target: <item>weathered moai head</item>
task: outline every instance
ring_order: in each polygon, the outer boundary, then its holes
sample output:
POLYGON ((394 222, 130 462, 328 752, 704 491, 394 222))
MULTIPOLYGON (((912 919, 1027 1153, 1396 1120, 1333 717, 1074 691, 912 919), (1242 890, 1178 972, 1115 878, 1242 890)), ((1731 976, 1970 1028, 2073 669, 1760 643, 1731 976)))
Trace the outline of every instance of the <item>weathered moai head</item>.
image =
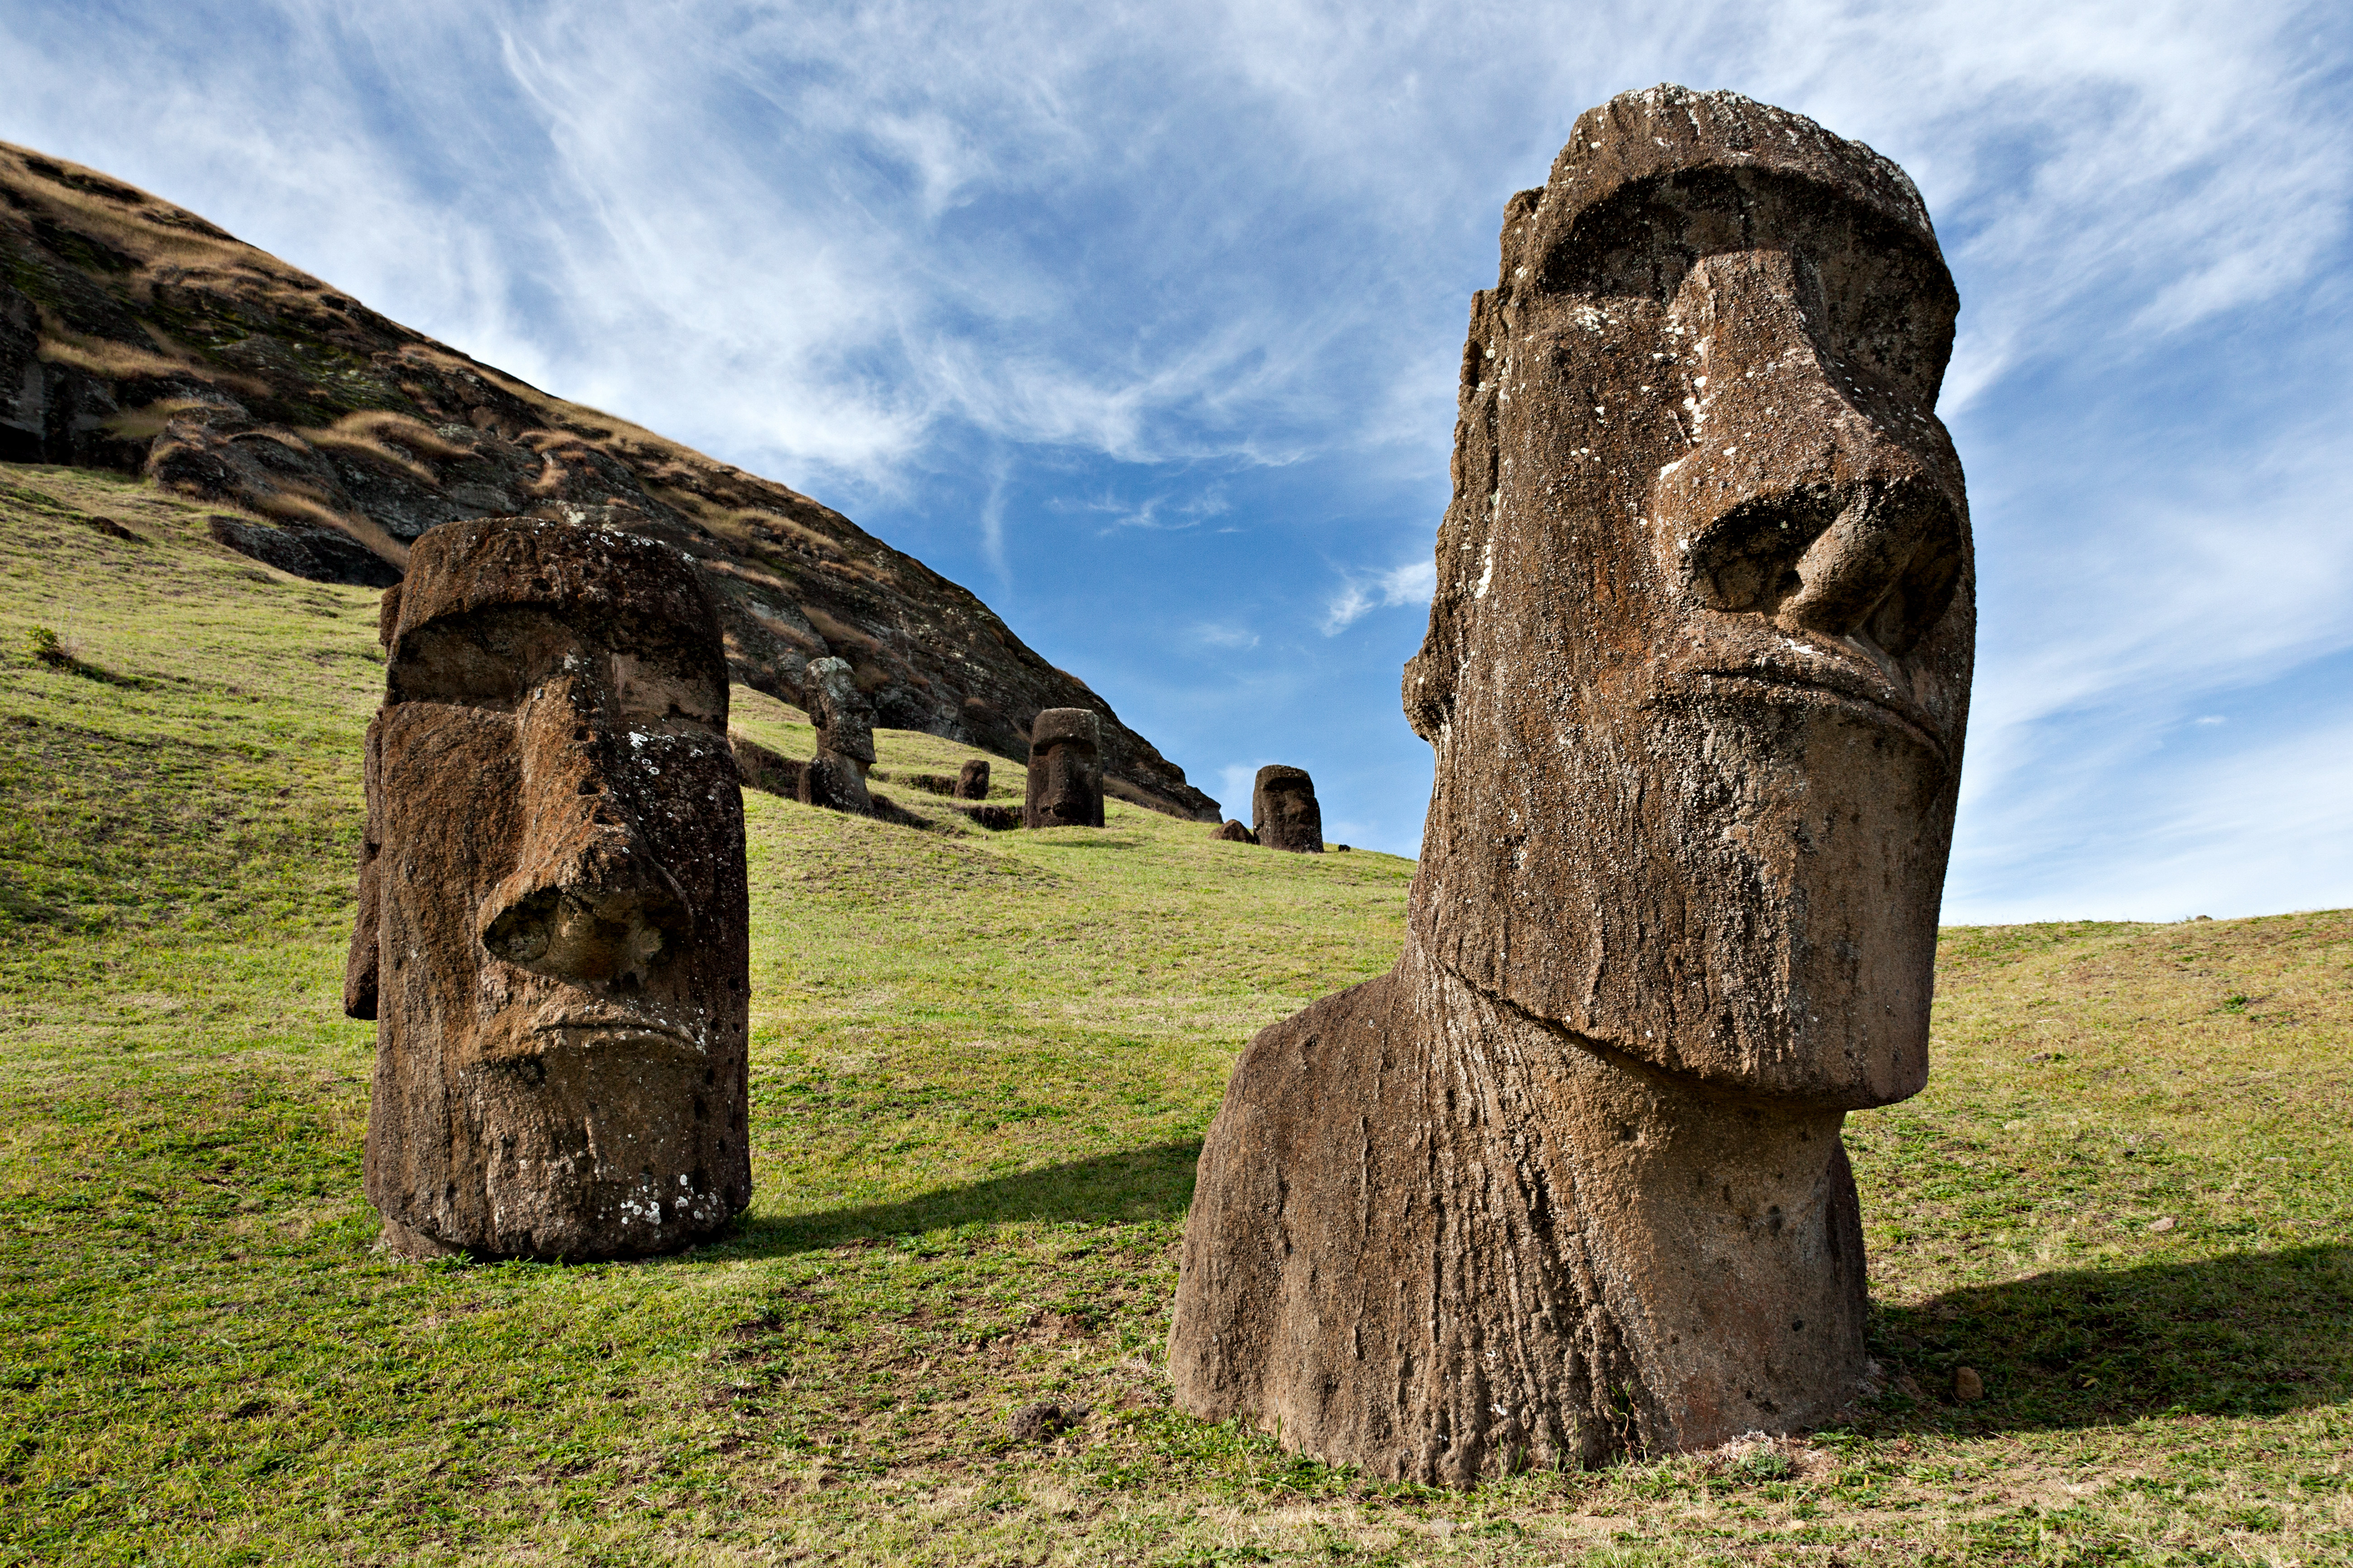
POLYGON ((1663 88, 1624 95, 1583 117, 1546 185, 1507 204, 1499 286, 1476 296, 1464 361, 1452 502, 1442 528, 1430 635, 1404 679, 1406 710, 1438 758, 1413 921, 1436 958, 1492 995, 1650 1064, 1736 1089, 1852 1108, 1904 1099, 1924 1083, 1935 929, 1954 812, 1973 652, 1973 568, 1961 468, 1934 407, 1951 343, 1957 300, 1919 195, 1894 163, 1799 117, 1736 96, 1663 88))
POLYGON ((1103 795, 1100 753, 1100 723, 1095 712, 1078 709, 1050 709, 1040 712, 1032 722, 1025 806, 1025 825, 1031 828, 1104 826, 1103 795))
POLYGON ((965 760, 961 768, 954 788, 953 798, 972 801, 986 801, 990 784, 991 768, 988 761, 980 757, 965 760))
POLYGON ((1266 847, 1296 852, 1323 853, 1324 847, 1320 810, 1310 774, 1303 769, 1271 763, 1257 772, 1253 791, 1253 823, 1255 841, 1266 847))
POLYGON ((1237 819, 1229 818, 1212 831, 1212 837, 1222 841, 1256 845, 1260 842, 1253 831, 1237 819))
POLYGON ((367 731, 367 840, 346 991, 347 1011, 378 1021, 378 1054, 366 1143, 366 1188, 396 1252, 584 1258, 670 1252, 722 1231, 750 1200, 747 1120, 748 923, 742 803, 727 731, 728 682, 717 617, 691 567, 670 548, 642 538, 509 517, 444 524, 417 541, 406 582, 387 593, 381 631, 389 656, 385 702, 367 731))
POLYGON ((808 661, 804 677, 804 703, 811 723, 817 731, 817 752, 802 773, 798 794, 801 802, 859 814, 870 814, 872 806, 865 778, 875 759, 871 706, 857 685, 851 665, 835 657, 808 661))

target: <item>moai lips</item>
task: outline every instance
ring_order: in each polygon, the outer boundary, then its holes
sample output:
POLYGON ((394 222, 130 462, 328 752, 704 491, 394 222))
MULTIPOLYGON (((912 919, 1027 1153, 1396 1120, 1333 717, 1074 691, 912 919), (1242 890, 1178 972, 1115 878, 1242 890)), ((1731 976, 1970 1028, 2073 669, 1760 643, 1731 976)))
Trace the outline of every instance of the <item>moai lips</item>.
POLYGON ((1697 1447, 1821 1420, 1856 1394, 1863 1370, 1864 1273, 1859 1206, 1839 1132, 1846 1111, 1906 1098, 1925 1082, 1935 930, 1958 781, 1974 640, 1973 574, 1962 471, 1934 408, 1957 303, 1919 196, 1893 163, 1800 118, 1738 97, 1659 87, 1582 115, 1546 185, 1506 204, 1499 286, 1474 298, 1429 637, 1405 673, 1404 707, 1438 761, 1405 952, 1395 970, 1263 1031, 1244 1053, 1204 1148, 1181 1268, 1169 1362, 1180 1404, 1204 1417, 1250 1416, 1305 1452, 1394 1478, 1459 1484, 1516 1468, 1697 1447))
POLYGON ((1299 768, 1272 764, 1261 768, 1255 777, 1253 792, 1253 840, 1266 847, 1295 852, 1324 853, 1320 809, 1309 773, 1299 768))
POLYGON ((1082 709, 1050 709, 1039 712, 1032 723, 1024 816, 1027 827, 1103 826, 1104 815, 1098 716, 1082 709))
POLYGON ((748 927, 741 800, 727 734, 727 678, 715 614, 690 565, 656 542, 538 520, 492 519, 443 524, 417 542, 406 582, 385 595, 386 696, 367 736, 368 828, 345 994, 347 1011, 378 1022, 378 1051, 366 1144, 366 1189, 394 1252, 579 1259, 671 1252, 723 1231, 749 1201, 747 1064, 748 927))
POLYGON ((804 702, 818 740, 816 753, 802 772, 797 796, 802 803, 859 815, 871 815, 873 807, 866 781, 874 759, 871 708, 857 686, 851 666, 838 658, 810 660, 805 672, 804 702))

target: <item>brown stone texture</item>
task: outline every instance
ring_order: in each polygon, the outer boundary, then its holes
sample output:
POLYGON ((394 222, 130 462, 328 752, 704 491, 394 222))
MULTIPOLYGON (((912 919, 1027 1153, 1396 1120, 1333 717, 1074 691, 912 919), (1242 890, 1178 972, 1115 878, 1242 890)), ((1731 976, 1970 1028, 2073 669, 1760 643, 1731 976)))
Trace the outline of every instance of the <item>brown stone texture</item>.
POLYGON ((1310 774, 1304 770, 1278 763, 1261 767, 1255 777, 1252 801, 1254 842, 1269 847, 1295 852, 1322 853, 1324 849, 1320 810, 1310 774))
POLYGON ((672 544, 691 557, 719 609, 733 679, 797 706, 808 660, 837 656, 855 666, 881 725, 927 731, 1002 755, 1022 755, 1029 718, 1041 710, 1085 705, 1102 715, 1101 763, 1145 805, 1184 817, 1213 822, 1217 806, 1087 686, 1031 650, 978 598, 815 500, 599 411, 557 398, 397 323, 193 214, 96 171, 0 142, 0 461, 68 463, 140 474, 222 505, 219 542, 301 576, 378 585, 398 579, 411 541, 441 521, 515 513, 612 525, 672 544))
POLYGON ((1864 1369, 1864 1267, 1857 1202, 1839 1132, 1846 1111, 1905 1099, 1925 1082, 1934 936, 1959 772, 1974 638, 1973 572, 1961 468, 1934 410, 1957 303, 1926 212, 1901 170, 1802 118, 1738 97, 1658 87, 1582 115, 1546 185, 1506 204, 1498 287, 1474 297, 1430 632, 1403 682, 1406 713, 1438 757, 1406 948, 1395 971, 1266 1029, 1247 1047, 1205 1146, 1183 1253, 1169 1362, 1180 1405, 1206 1417, 1247 1416, 1305 1452, 1396 1478, 1460 1485, 1519 1468, 1706 1446, 1820 1421, 1859 1392, 1864 1369))
POLYGON ((1103 780, 1100 760, 1100 727, 1097 714, 1082 709, 1058 709, 1042 711, 1033 722, 1028 765, 1024 818, 1027 827, 1103 826, 1103 780))
POLYGON ((367 823, 345 1005, 378 1022, 378 1051, 365 1146, 365 1184, 394 1251, 574 1259, 671 1252, 723 1231, 751 1196, 747 1131, 748 921, 741 795, 727 733, 727 672, 715 613, 695 571, 668 545, 541 519, 489 519, 442 525, 418 540, 405 583, 385 595, 386 692, 366 740, 367 823))
POLYGON ((808 662, 802 702, 817 732, 817 751, 801 773, 797 798, 803 803, 859 815, 870 815, 874 811, 866 779, 874 759, 872 710, 856 683, 853 668, 844 659, 826 658, 808 662))
POLYGON ((1255 845, 1260 843, 1259 837, 1237 819, 1227 819, 1223 824, 1213 831, 1213 837, 1219 840, 1255 845))
POLYGON ((973 758, 965 761, 960 769, 953 789, 954 799, 981 801, 987 799, 990 784, 991 766, 987 759, 973 758))

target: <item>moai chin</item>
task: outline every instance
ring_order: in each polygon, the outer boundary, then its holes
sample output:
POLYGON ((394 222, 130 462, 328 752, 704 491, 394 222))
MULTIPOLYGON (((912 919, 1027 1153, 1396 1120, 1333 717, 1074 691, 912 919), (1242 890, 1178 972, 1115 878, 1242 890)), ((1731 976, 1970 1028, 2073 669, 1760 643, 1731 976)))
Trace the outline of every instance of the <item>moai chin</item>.
POLYGON ((377 1022, 377 1056, 365 1145, 365 1189, 396 1254, 586 1259, 670 1252, 723 1232, 751 1198, 747 1123, 748 916, 742 804, 727 731, 728 678, 716 616, 691 567, 664 544, 577 525, 508 518, 445 523, 417 541, 405 583, 387 592, 380 628, 388 656, 385 700, 365 736, 367 823, 345 1010, 377 1022))
POLYGON ((1960 465, 1934 410, 1957 301, 1919 196, 1894 164, 1797 116, 1735 96, 1658 87, 1582 115, 1546 185, 1506 204, 1498 287, 1474 297, 1430 633, 1403 682, 1407 715, 1437 752, 1433 795, 1398 968, 1263 1031, 1244 1052, 1204 1148, 1182 1258, 1169 1363, 1181 1405, 1202 1417, 1247 1416, 1307 1453, 1394 1478, 1458 1485, 1514 1469, 1700 1447, 1820 1421, 1857 1394, 1864 1369, 1864 1258, 1855 1187, 1839 1134, 1848 1110, 1904 1100, 1925 1082, 1936 924, 1959 772, 1974 640, 1973 569, 1960 465))
POLYGON ((1253 787, 1253 831, 1256 843, 1282 850, 1320 854, 1324 852, 1320 810, 1310 774, 1304 770, 1273 763, 1258 770, 1253 787))
POLYGON ((1032 722, 1024 815, 1025 826, 1031 829, 1060 826, 1103 826, 1104 814, 1098 715, 1088 710, 1050 709, 1040 711, 1032 722))
POLYGON ((874 760, 871 707, 855 683, 852 667, 836 657, 808 661, 804 677, 804 700, 810 721, 817 731, 817 752, 802 772, 797 795, 800 802, 859 815, 871 815, 873 807, 866 779, 874 760))
POLYGON ((991 765, 987 759, 972 758, 963 763, 954 788, 952 798, 969 801, 986 801, 991 779, 991 765))

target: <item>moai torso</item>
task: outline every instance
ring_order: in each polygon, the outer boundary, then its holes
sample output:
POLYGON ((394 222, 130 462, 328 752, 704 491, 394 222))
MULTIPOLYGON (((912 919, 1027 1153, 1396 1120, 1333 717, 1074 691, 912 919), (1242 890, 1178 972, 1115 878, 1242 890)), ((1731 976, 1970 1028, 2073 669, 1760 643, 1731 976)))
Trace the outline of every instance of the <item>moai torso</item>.
POLYGON ((1518 1468, 1700 1446, 1827 1419, 1861 1386, 1865 1306, 1861 1216, 1839 1130, 1847 1110, 1903 1100, 1925 1082, 1936 922, 1959 774, 1973 646, 1973 574, 1961 468, 1934 410, 1957 303, 1918 194, 1893 163, 1800 118, 1739 97, 1659 87, 1582 115, 1546 185, 1506 204, 1498 287, 1474 298, 1429 634, 1403 684, 1408 718, 1435 750, 1437 774, 1398 968, 1263 1031, 1243 1054, 1205 1146, 1185 1242, 1169 1357, 1179 1404, 1205 1417, 1248 1416, 1306 1452, 1399 1479, 1459 1484, 1518 1468))
POLYGON ((1297 852, 1323 853, 1324 844, 1320 809, 1309 773, 1298 768, 1276 764, 1262 767, 1256 775, 1253 792, 1253 840, 1265 847, 1297 852))
POLYGON ((1104 819, 1098 716, 1087 710, 1053 709, 1041 711, 1032 722, 1025 805, 1025 825, 1032 829, 1059 826, 1103 826, 1104 819))
POLYGON ((670 1252, 722 1232, 750 1200, 747 1085, 748 923, 741 800, 727 734, 727 678, 715 612, 676 552, 648 540, 533 519, 444 523, 416 542, 406 580, 385 595, 386 695, 366 737, 367 837, 346 988, 346 1010, 378 1022, 378 1051, 366 1141, 366 1188, 396 1253, 582 1258, 670 1252))

